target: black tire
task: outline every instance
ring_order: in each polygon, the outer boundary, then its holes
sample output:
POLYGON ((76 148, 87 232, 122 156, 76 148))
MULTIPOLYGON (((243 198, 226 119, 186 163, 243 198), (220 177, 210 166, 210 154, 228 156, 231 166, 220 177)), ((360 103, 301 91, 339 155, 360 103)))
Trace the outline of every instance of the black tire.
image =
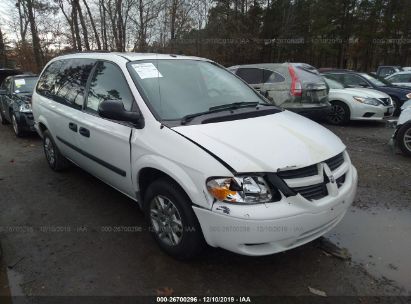
POLYGON ((406 143, 405 141, 406 139, 411 140, 411 123, 407 123, 403 125, 402 125, 398 131, 396 138, 399 147, 404 154, 408 156, 411 156, 411 142, 406 143))
POLYGON ((52 170, 57 171, 61 171, 67 168, 70 164, 68 160, 61 154, 50 133, 47 129, 43 133, 43 147, 45 154, 46 160, 52 170))
POLYGON ((189 259, 199 255, 204 248, 205 243, 201 228, 196 216, 192 208, 192 203, 183 190, 172 180, 166 178, 162 178, 150 184, 146 192, 144 200, 144 211, 149 227, 150 232, 162 250, 175 258, 182 260, 189 259), (153 218, 160 219, 161 216, 155 207, 160 197, 164 202, 169 201, 174 207, 162 208, 165 213, 169 213, 164 217, 164 223, 161 223, 163 230, 159 229, 158 221, 153 218), (161 231, 166 232, 172 232, 180 241, 176 241, 173 237, 169 238, 166 236, 161 237, 161 231), (179 230, 175 225, 173 230, 170 226, 176 222, 182 223, 179 230), (175 206, 178 212, 170 213, 175 206))
POLYGON ((327 115, 326 119, 328 123, 335 125, 343 125, 347 124, 350 120, 350 110, 348 106, 344 103, 339 101, 331 101, 331 107, 330 111, 327 115))
POLYGON ((14 113, 11 113, 12 127, 14 132, 17 138, 18 137, 22 137, 24 136, 24 132, 22 131, 17 119, 17 118, 14 113))
POLYGON ((8 123, 8 122, 4 116, 4 115, 0 106, 0 123, 3 125, 7 125, 8 123))

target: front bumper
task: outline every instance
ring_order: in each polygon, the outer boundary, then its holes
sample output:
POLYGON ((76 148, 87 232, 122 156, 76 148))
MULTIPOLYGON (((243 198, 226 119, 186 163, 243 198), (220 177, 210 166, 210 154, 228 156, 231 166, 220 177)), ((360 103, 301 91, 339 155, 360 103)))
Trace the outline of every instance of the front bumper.
POLYGON ((375 106, 363 104, 359 104, 361 105, 357 105, 351 109, 351 120, 381 120, 385 118, 391 118, 394 112, 394 107, 392 106, 375 106))
POLYGON ((34 126, 34 118, 32 113, 18 112, 15 115, 20 128, 22 131, 31 132, 35 132, 36 130, 34 126))
POLYGON ((205 239, 210 246, 223 248, 227 250, 241 254, 255 256, 271 254, 291 249, 311 241, 321 236, 338 224, 354 200, 357 187, 358 177, 356 169, 352 166, 348 172, 346 181, 336 196, 329 196, 317 201, 309 201, 298 195, 292 197, 284 198, 279 202, 255 205, 242 205, 224 204, 228 207, 220 209, 222 212, 193 207, 201 226, 205 239))

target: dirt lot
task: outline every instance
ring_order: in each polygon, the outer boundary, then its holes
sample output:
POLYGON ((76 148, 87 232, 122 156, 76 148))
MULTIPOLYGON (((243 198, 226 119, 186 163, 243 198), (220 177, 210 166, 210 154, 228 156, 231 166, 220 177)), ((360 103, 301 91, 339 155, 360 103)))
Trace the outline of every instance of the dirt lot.
POLYGON ((409 256, 411 252, 409 238, 411 230, 410 218, 411 210, 411 159, 392 153, 387 143, 393 130, 380 123, 356 123, 349 126, 331 128, 347 145, 353 162, 358 170, 360 179, 357 199, 343 222, 326 236, 340 246, 346 247, 352 256, 352 260, 342 260, 328 254, 315 242, 284 253, 258 258, 240 256, 218 249, 208 249, 201 259, 189 262, 178 262, 162 253, 145 230, 142 213, 132 201, 78 168, 73 168, 63 173, 54 173, 46 165, 39 137, 34 136, 17 140, 9 126, 0 126, 0 239, 3 250, 3 263, 8 279, 7 283, 3 271, 0 294, 27 295, 156 295, 158 288, 169 287, 178 295, 310 295, 309 287, 323 291, 328 295, 411 295, 409 256))

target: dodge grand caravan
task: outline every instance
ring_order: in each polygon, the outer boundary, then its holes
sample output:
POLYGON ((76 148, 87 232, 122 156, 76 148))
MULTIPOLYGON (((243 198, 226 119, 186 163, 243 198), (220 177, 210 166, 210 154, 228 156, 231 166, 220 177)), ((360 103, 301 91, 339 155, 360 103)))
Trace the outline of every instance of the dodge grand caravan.
POLYGON ((357 186, 357 173, 351 162, 345 146, 334 134, 316 123, 289 111, 284 111, 271 104, 236 76, 210 60, 185 56, 129 53, 81 53, 54 58, 43 70, 33 96, 33 110, 36 129, 42 138, 46 159, 51 169, 58 171, 74 163, 136 201, 145 213, 152 235, 164 251, 177 258, 189 258, 199 253, 205 244, 247 255, 266 255, 294 248, 317 238, 333 228, 343 217, 354 198, 357 186))

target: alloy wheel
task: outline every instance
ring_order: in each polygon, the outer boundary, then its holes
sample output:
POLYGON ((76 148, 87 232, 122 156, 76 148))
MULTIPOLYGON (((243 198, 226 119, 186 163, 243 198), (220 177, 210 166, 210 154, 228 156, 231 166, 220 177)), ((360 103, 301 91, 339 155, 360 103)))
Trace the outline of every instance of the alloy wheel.
POLYGON ((55 161, 55 153, 54 146, 50 139, 51 138, 46 137, 44 141, 44 150, 46 155, 47 161, 48 161, 50 165, 54 165, 55 161))
POLYGON ((166 197, 160 195, 156 195, 150 203, 150 218, 153 229, 159 239, 166 244, 170 246, 174 246, 178 245, 181 241, 183 236, 183 226, 180 214, 177 208, 173 202, 166 197))
POLYGON ((328 113, 328 118, 332 123, 337 124, 341 123, 344 119, 346 113, 344 108, 337 104, 333 104, 331 108, 331 110, 329 114, 328 113))

